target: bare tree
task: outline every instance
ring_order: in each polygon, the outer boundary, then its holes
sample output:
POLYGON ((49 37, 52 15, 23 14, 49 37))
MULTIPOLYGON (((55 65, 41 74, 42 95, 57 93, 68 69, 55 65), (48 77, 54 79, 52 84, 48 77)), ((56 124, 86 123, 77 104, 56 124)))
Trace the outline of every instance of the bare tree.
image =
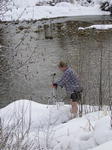
POLYGON ((5 14, 9 9, 9 7, 8 6, 11 1, 12 0, 0 0, 0 18, 3 18, 5 14))

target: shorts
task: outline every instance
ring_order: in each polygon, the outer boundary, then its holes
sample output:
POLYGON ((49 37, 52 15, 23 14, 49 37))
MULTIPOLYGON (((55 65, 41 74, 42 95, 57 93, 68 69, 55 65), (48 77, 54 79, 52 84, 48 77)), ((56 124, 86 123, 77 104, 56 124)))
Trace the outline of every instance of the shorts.
POLYGON ((75 92, 71 94, 70 99, 71 97, 72 102, 80 102, 80 100, 81 102, 82 92, 76 92, 75 90, 75 92))

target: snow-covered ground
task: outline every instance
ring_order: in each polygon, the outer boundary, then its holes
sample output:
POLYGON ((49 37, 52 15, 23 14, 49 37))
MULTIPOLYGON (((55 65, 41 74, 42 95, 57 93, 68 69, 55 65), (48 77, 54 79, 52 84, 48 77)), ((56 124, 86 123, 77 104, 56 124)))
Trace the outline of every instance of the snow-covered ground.
POLYGON ((112 150, 112 141, 108 141, 110 142, 107 142, 97 147, 92 149, 93 150, 112 150))
MULTIPOLYGON (((39 145, 45 149, 46 145, 53 150, 75 150, 106 150, 110 150, 110 146, 112 146, 112 130, 110 126, 110 116, 108 111, 99 111, 85 115, 83 117, 70 120, 71 115, 70 112, 70 106, 68 105, 62 105, 58 106, 54 105, 45 105, 34 102, 27 100, 20 100, 10 104, 6 107, 0 110, 0 117, 3 123, 4 123, 4 127, 9 126, 13 126, 17 120, 19 120, 21 117, 24 122, 24 129, 29 127, 28 126, 30 121, 30 133, 29 140, 37 139, 35 144, 37 144, 38 139, 39 140, 39 145)), ((23 126, 22 129, 23 131, 23 126)))
POLYGON ((80 30, 93 29, 104 30, 112 29, 112 24, 100 24, 98 25, 92 25, 88 27, 79 27, 79 31, 80 30))
MULTIPOLYGON (((54 6, 45 5, 43 6, 37 6, 36 4, 40 2, 44 2, 49 0, 40 0, 42 1, 36 0, 13 0, 14 2, 9 5, 10 10, 3 16, 2 20, 6 20, 10 21, 15 20, 26 20, 48 18, 58 17, 69 16, 76 16, 93 15, 107 15, 111 14, 109 12, 105 12, 100 10, 99 0, 94 0, 94 3, 89 5, 78 3, 78 1, 74 1, 74 3, 73 4, 65 2, 58 3, 54 6)), ((84 2, 83 0, 82 2, 84 2)))

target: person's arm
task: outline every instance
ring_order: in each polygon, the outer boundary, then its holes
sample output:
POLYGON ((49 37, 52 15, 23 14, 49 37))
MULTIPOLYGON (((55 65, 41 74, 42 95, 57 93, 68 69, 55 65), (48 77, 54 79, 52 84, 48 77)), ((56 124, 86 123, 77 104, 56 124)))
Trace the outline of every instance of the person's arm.
POLYGON ((66 83, 67 83, 70 78, 70 76, 69 72, 66 72, 62 77, 60 80, 55 83, 54 82, 54 86, 57 86, 55 87, 59 86, 63 88, 66 83))

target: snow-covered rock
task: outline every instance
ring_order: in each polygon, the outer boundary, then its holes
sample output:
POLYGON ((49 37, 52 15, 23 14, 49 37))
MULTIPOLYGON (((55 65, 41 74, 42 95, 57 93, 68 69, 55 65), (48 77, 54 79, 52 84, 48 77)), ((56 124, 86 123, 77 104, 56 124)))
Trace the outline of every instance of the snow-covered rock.
POLYGON ((112 24, 100 24, 96 25, 92 25, 88 27, 80 27, 77 29, 81 30, 92 29, 105 30, 112 29, 112 24))
POLYGON ((108 141, 112 140, 112 130, 110 126, 110 117, 108 116, 109 117, 105 117, 98 121, 95 126, 94 137, 97 144, 100 145, 108 141))

